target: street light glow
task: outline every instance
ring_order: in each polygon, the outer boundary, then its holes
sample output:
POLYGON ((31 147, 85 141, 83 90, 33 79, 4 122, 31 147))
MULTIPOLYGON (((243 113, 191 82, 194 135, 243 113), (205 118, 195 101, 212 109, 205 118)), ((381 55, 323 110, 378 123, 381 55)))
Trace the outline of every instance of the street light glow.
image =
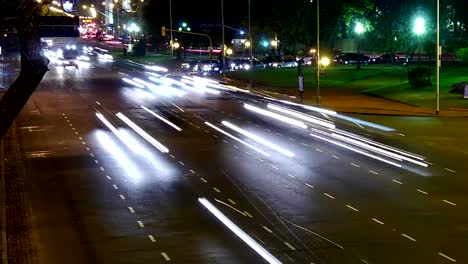
POLYGON ((424 18, 420 17, 418 17, 415 21, 414 30, 413 28, 414 33, 418 35, 418 36, 424 34, 425 32, 425 22, 424 18))
POLYGON ((183 28, 187 27, 187 23, 185 22, 183 22, 182 25, 183 28))
POLYGON ((265 40, 263 41, 262 42, 262 46, 266 48, 267 47, 269 46, 269 42, 265 40))
POLYGON ((362 23, 358 22, 356 22, 355 28, 355 32, 359 34, 362 34, 365 30, 365 29, 362 23))
POLYGON ((245 47, 249 48, 251 46, 251 42, 249 41, 245 41, 244 46, 245 44, 245 47))
POLYGON ((321 65, 324 65, 322 66, 327 67, 330 63, 330 59, 327 57, 322 57, 321 62, 320 60, 321 65))
POLYGON ((232 55, 233 54, 233 50, 230 48, 229 47, 226 51, 227 56, 228 55, 232 55))

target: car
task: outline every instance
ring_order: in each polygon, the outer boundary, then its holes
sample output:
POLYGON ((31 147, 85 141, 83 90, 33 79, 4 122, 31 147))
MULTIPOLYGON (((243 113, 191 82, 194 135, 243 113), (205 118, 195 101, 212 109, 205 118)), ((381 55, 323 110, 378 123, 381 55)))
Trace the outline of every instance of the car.
POLYGON ((345 65, 352 64, 356 64, 359 62, 362 64, 369 64, 370 60, 371 59, 367 56, 363 54, 351 53, 345 53, 336 56, 333 61, 336 63, 345 64, 345 65))
POLYGON ((371 63, 382 64, 396 64, 399 60, 399 56, 393 53, 389 53, 380 56, 376 58, 371 59, 371 63), (393 59, 392 61, 392 57, 393 55, 393 59))
POLYGON ((296 67, 298 66, 298 62, 294 59, 288 59, 278 62, 274 62, 270 63, 270 67, 275 68, 289 68, 296 67))
POLYGON ((211 59, 213 60, 203 60, 198 62, 194 67, 194 71, 196 71, 200 73, 212 73, 219 72, 222 70, 220 61, 216 59, 211 59))
POLYGON ((200 62, 196 60, 193 61, 187 62, 182 63, 181 66, 182 71, 190 72, 194 71, 198 71, 198 66, 196 70, 195 67, 200 62))

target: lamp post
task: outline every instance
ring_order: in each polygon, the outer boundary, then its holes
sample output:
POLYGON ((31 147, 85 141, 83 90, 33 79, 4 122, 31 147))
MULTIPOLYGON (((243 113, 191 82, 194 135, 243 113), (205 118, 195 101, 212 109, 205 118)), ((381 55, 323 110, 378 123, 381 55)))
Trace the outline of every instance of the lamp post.
POLYGON ((173 28, 172 11, 172 0, 169 0, 169 5, 170 21, 170 29, 171 29, 170 33, 171 43, 170 41, 171 45, 171 56, 175 55, 174 54, 174 50, 173 43, 174 43, 173 38, 173 28))
POLYGON ((358 34, 357 47, 357 70, 360 70, 361 66, 360 48, 360 37, 361 35, 364 31, 365 30, 363 24, 359 22, 356 22, 355 28, 355 32, 358 34))
POLYGON ((440 45, 440 0, 437 0, 437 20, 436 31, 437 35, 436 40, 437 53, 436 68, 436 112, 437 116, 439 114, 440 102, 440 86, 439 88, 440 82, 440 74, 441 60, 442 48, 440 45))
POLYGON ((420 17, 418 17, 415 21, 413 31, 418 37, 418 41, 419 57, 418 62, 419 60, 419 64, 421 64, 421 35, 425 33, 425 22, 424 18, 420 17))
MULTIPOLYGON (((316 81, 316 96, 317 94, 316 100, 316 104, 319 105, 320 103, 320 13, 320 9, 319 0, 315 0, 317 1, 316 8, 317 23, 316 24, 317 44, 316 55, 317 53, 316 62, 316 81)), ((310 1, 313 2, 313 0, 310 1)))
POLYGON ((222 64, 223 74, 223 78, 225 78, 225 41, 224 16, 224 0, 221 0, 221 4, 222 22, 222 43, 221 47, 222 51, 222 64))

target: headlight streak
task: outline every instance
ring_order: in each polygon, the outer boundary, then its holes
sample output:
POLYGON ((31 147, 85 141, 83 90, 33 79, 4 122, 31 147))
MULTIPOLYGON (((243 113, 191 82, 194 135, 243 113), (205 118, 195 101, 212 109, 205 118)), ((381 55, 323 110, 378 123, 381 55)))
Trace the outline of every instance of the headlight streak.
POLYGON ((125 123, 137 133, 147 141, 163 153, 168 153, 169 149, 167 148, 151 136, 124 115, 120 112, 115 115, 125 123))
POLYGON ((134 78, 134 80, 139 82, 141 83, 145 83, 149 89, 151 89, 153 92, 167 96, 170 95, 175 95, 181 97, 186 94, 185 93, 185 92, 175 88, 171 87, 170 84, 168 86, 168 81, 163 81, 162 78, 148 77, 148 79, 154 82, 162 85, 158 86, 154 84, 144 81, 143 80, 134 78))
POLYGON ((408 152, 389 146, 368 139, 351 133, 340 130, 334 129, 330 131, 337 133, 353 138, 357 140, 362 141, 375 146, 378 147, 391 151, 396 152, 402 155, 420 160, 421 161, 425 161, 425 157, 420 156, 413 153, 408 152))
POLYGON ((325 138, 324 137, 313 134, 310 134, 311 136, 328 142, 347 149, 358 153, 374 159, 378 160, 397 167, 401 168, 401 165, 385 159, 379 157, 368 153, 363 151, 349 146, 339 142, 325 138))
POLYGON ((154 65, 145 65, 145 68, 151 70, 161 72, 168 72, 168 69, 166 68, 154 65))
MULTIPOLYGON (((297 106, 316 112, 332 115, 336 115, 337 113, 337 112, 330 110, 317 107, 310 106, 296 103, 284 100, 279 100, 275 99, 273 100, 278 101, 287 104, 297 106)), ((266 99, 274 99, 270 97, 266 99)))
POLYGON ((238 138, 223 130, 212 124, 208 122, 205 122, 206 125, 229 137, 235 140, 252 149, 268 157, 270 157, 271 156, 267 153, 259 149, 244 141, 238 138))
POLYGON ((257 142, 285 155, 289 157, 295 157, 294 153, 291 152, 266 140, 243 129, 226 121, 222 121, 223 125, 230 128, 235 131, 257 142))
POLYGON ((145 86, 129 79, 127 78, 122 78, 122 82, 123 81, 137 87, 141 88, 145 88, 145 86))
POLYGON ((267 107, 268 108, 296 117, 304 121, 312 123, 332 129, 334 129, 335 125, 331 122, 311 116, 295 111, 275 105, 271 104, 268 104, 267 107))
POLYGON ((194 79, 190 79, 189 77, 183 76, 183 79, 180 81, 183 83, 191 85, 192 86, 185 85, 184 89, 185 88, 198 93, 205 93, 203 92, 214 94, 220 94, 220 92, 218 91, 207 87, 205 83, 202 83, 198 82, 194 79))
POLYGON ((307 127, 303 122, 275 113, 247 104, 244 104, 244 108, 260 114, 266 116, 270 117, 289 124, 300 128, 307 129, 307 127))
POLYGON ((180 132, 182 129, 173 123, 149 109, 144 106, 141 106, 143 109, 157 118, 167 124, 175 129, 180 132))
POLYGON ((397 131, 393 128, 391 128, 381 125, 377 124, 362 120, 336 113, 337 114, 333 114, 333 116, 338 118, 346 120, 350 122, 361 124, 361 125, 378 129, 384 131, 388 132, 397 131))
POLYGON ((198 201, 212 214, 236 235, 249 246, 265 259, 268 263, 273 264, 281 264, 281 262, 277 259, 270 253, 253 239, 229 219, 219 210, 210 202, 205 198, 199 198, 198 201))

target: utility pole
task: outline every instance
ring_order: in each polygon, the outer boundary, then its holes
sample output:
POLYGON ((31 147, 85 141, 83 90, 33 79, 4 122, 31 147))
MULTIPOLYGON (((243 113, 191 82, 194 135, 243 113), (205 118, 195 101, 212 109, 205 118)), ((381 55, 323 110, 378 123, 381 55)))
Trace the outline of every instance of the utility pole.
MULTIPOLYGON (((316 96, 317 94, 316 103, 318 105, 320 105, 320 98, 319 100, 320 94, 320 17, 319 10, 320 12, 319 4, 319 0, 317 0, 316 12, 317 18, 317 56, 316 60, 317 67, 316 78, 317 82, 316 83, 316 96)), ((312 3, 313 0, 311 0, 312 3)))
POLYGON ((440 114, 439 113, 440 107, 440 78, 441 56, 442 52, 442 48, 440 45, 440 0, 437 0, 437 38, 436 43, 437 50, 436 71, 436 115, 440 114))
POLYGON ((224 0, 221 0, 222 18, 222 48, 221 46, 222 52, 223 61, 222 59, 223 66, 222 64, 223 74, 223 78, 225 78, 225 51, 224 47, 225 43, 225 37, 224 20, 224 0))
POLYGON ((171 56, 175 55, 174 54, 174 50, 173 45, 174 44, 173 37, 173 30, 172 32, 173 27, 172 12, 172 0, 169 0, 169 4, 170 20, 170 29, 171 29, 170 33, 171 43, 170 42, 171 46, 171 56))

